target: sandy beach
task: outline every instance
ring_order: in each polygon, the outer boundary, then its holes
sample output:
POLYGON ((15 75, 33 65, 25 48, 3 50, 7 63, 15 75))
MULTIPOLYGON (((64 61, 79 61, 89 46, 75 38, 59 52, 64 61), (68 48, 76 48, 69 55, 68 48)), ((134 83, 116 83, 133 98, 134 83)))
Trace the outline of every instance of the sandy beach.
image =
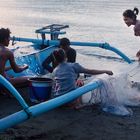
MULTIPOLYGON (((8 129, 4 132, 0 134, 0 140, 47 140, 45 139, 52 140, 139 140, 140 136, 140 108, 132 108, 133 112, 133 115, 128 117, 124 117, 116 116, 102 112, 99 107, 100 106, 94 106, 92 107, 86 107, 82 109, 78 110, 76 110, 68 108, 60 107, 54 110, 48 112, 38 117, 30 119, 25 122, 8 129)), ((1 105, 0 108, 0 114, 1 118, 16 112, 22 109, 18 103, 15 99, 16 98, 10 98, 6 96, 1 95, 0 98, 1 105)), ((25 96, 26 93, 24 91, 24 94, 20 92, 30 106, 33 105, 30 101, 27 95, 25 96)))

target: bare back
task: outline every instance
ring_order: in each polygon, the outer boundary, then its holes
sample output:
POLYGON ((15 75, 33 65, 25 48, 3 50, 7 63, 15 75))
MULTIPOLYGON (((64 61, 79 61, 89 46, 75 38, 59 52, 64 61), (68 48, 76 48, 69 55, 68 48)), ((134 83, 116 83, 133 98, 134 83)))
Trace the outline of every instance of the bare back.
POLYGON ((9 50, 9 49, 2 46, 0 46, 0 74, 4 76, 5 78, 6 76, 5 71, 6 67, 6 63, 9 61, 10 64, 12 69, 16 72, 19 72, 23 70, 19 67, 18 66, 15 62, 14 56, 12 51, 9 50))
POLYGON ((5 66, 7 61, 11 59, 9 58, 13 56, 12 55, 9 49, 6 48, 2 46, 0 46, 0 74, 4 76, 6 76, 5 73, 5 66))

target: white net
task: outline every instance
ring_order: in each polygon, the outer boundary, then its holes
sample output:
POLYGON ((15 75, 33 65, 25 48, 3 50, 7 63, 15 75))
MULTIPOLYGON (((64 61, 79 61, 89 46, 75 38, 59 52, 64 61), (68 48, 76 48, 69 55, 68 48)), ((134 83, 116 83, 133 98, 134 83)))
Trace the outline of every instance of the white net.
POLYGON ((133 70, 132 69, 124 73, 118 74, 113 76, 103 75, 102 75, 95 79, 90 79, 92 83, 95 80, 97 80, 102 83, 102 86, 100 88, 86 94, 82 96, 82 100, 84 104, 93 104, 100 103, 103 110, 110 113, 118 115, 131 115, 132 113, 131 109, 127 107, 130 106, 139 106, 140 104, 140 85, 138 81, 135 81, 134 75, 135 76, 136 74, 138 78, 138 74, 140 73, 140 67, 135 67, 133 70), (131 75, 132 72, 135 73, 135 74, 131 75), (133 76, 133 80, 132 82, 132 78, 133 76), (137 72, 134 72, 135 71, 137 72), (130 77, 131 76, 131 79, 130 77))

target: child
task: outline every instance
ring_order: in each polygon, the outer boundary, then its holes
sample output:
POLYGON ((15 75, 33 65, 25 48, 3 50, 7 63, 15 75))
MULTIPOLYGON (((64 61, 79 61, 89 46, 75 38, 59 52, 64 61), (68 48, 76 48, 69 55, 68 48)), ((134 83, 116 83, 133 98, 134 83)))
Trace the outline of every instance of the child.
POLYGON ((65 53, 63 49, 59 49, 55 51, 54 50, 53 55, 55 59, 58 64, 58 65, 54 70, 53 75, 54 73, 54 80, 53 93, 53 97, 56 97, 67 93, 68 92, 77 88, 76 86, 76 82, 78 74, 81 73, 91 74, 94 75, 106 73, 106 74, 111 75, 113 74, 112 71, 106 70, 102 70, 88 69, 81 66, 80 64, 76 63, 70 63, 66 62, 66 57, 65 53))
MULTIPOLYGON (((76 51, 72 48, 70 46, 70 42, 68 38, 63 38, 61 39, 60 40, 60 48, 61 48, 65 51, 67 58, 67 62, 71 62, 72 63, 76 61, 76 51)), ((53 54, 52 54, 46 58, 42 64, 43 68, 47 70, 51 73, 52 73, 54 69, 57 65, 56 61, 54 59, 53 54), (51 63, 52 65, 53 66, 50 65, 51 63)))

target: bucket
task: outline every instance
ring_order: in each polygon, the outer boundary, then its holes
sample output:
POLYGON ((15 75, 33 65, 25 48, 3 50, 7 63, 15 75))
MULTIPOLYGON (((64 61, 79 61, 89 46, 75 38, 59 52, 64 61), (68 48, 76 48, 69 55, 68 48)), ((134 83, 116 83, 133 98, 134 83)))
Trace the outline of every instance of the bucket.
POLYGON ((29 90, 29 94, 31 102, 37 102, 35 103, 39 102, 42 102, 48 100, 51 96, 52 84, 53 80, 49 78, 35 77, 34 78, 30 78, 28 79, 30 82, 29 90))

